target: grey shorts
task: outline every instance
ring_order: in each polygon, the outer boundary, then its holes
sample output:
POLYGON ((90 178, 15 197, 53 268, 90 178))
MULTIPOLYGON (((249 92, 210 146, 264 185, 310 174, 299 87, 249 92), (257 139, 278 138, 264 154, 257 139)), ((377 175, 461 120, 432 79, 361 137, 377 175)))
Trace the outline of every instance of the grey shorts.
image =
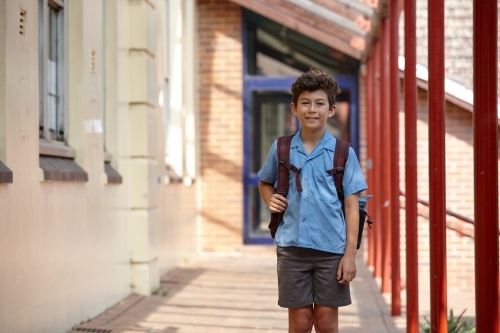
POLYGON ((312 304, 316 304, 329 307, 336 307, 345 306, 351 304, 349 284, 339 284, 336 277, 337 271, 342 255, 330 253, 312 249, 293 247, 277 247, 277 267, 279 296, 278 305, 285 308, 294 308, 303 307, 312 304))

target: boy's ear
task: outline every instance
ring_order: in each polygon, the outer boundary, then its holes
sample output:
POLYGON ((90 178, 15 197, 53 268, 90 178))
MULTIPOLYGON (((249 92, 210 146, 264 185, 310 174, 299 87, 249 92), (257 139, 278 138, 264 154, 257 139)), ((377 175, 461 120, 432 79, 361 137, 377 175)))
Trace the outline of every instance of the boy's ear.
POLYGON ((292 102, 290 105, 291 110, 294 115, 296 115, 297 111, 295 104, 292 102))
POLYGON ((329 118, 333 116, 335 114, 336 110, 336 105, 332 105, 329 111, 329 115, 328 116, 329 118))

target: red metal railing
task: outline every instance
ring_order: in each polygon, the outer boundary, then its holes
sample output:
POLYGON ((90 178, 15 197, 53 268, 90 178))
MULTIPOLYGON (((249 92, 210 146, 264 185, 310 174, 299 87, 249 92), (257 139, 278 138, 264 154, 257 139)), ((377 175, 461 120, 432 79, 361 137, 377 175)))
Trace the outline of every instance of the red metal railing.
MULTIPOLYGON (((454 217, 464 222, 475 225, 475 221, 465 216, 452 211, 448 209, 445 210, 446 214, 446 215, 454 217)), ((417 202, 425 206, 429 207, 430 205, 429 201, 427 201, 423 199, 417 197, 416 203, 417 202)), ((407 194, 401 190, 400 195, 407 198, 407 194)))
POLYGON ((499 242, 497 233, 499 220, 498 215, 498 115, 497 77, 498 73, 497 61, 498 5, 497 0, 473 0, 473 49, 474 65, 473 69, 474 77, 474 110, 473 114, 474 142, 474 189, 475 205, 474 212, 476 224, 475 229, 475 263, 476 299, 476 324, 477 332, 485 332, 498 333, 499 309, 498 301, 499 277, 499 242))
POLYGON ((428 90, 429 118, 429 189, 430 255, 431 303, 431 333, 447 333, 447 295, 446 246, 446 213, 445 205, 446 199, 445 182, 446 178, 445 167, 445 94, 444 83, 445 79, 444 58, 444 0, 428 0, 428 48, 429 75, 428 90))
POLYGON ((405 74, 404 85, 405 107, 405 183, 407 196, 405 204, 406 208, 405 215, 406 227, 406 275, 407 285, 406 289, 407 333, 419 333, 418 280, 418 262, 418 237, 417 214, 417 91, 416 68, 417 63, 416 58, 416 0, 405 0, 404 8, 405 14, 405 44, 404 48, 405 52, 405 74))
POLYGON ((400 109, 399 100, 399 84, 400 86, 398 59, 399 57, 399 0, 391 0, 389 13, 390 47, 389 55, 390 63, 390 156, 390 218, 391 224, 390 228, 391 242, 391 315, 396 316, 401 315, 401 299, 400 295, 401 289, 400 266, 400 234, 399 181, 399 113, 400 109))
MULTIPOLYGON (((380 147, 382 133, 380 129, 381 117, 380 118, 381 80, 381 41, 376 41, 373 46, 374 78, 375 84, 372 105, 375 111, 374 123, 375 123, 374 139, 375 147, 380 147)), ((375 252, 374 277, 378 278, 382 276, 382 227, 373 229, 375 234, 375 252)), ((380 196, 375 195, 373 199, 374 201, 374 216, 377 221, 382 221, 381 208, 383 204, 380 196)), ((380 174, 377 172, 380 168, 374 170, 373 174, 374 176, 373 181, 374 189, 380 189, 382 184, 380 181, 380 174)), ((376 166, 381 165, 380 150, 375 148, 373 155, 373 165, 376 166)))
POLYGON ((381 293, 390 293, 390 285, 391 269, 390 260, 391 250, 390 233, 391 217, 389 208, 390 202, 390 176, 391 172, 390 167, 390 118, 389 114, 390 102, 390 96, 391 90, 386 88, 390 85, 389 63, 390 29, 388 19, 384 19, 381 23, 381 64, 380 117, 381 143, 379 147, 380 157, 380 162, 383 167, 379 169, 379 179, 381 201, 382 205, 379 208, 381 212, 382 246, 382 274, 381 293))
MULTIPOLYGON (((375 127, 376 121, 374 121, 376 114, 374 104, 375 82, 375 66, 373 57, 367 60, 366 96, 367 114, 366 112, 367 132, 367 173, 368 187, 372 189, 376 188, 374 179, 375 169, 373 168, 375 160, 374 151, 375 153, 375 144, 374 140, 376 129, 375 127)), ((368 241, 369 250, 368 267, 374 267, 375 263, 375 233, 371 229, 368 234, 368 241)))
MULTIPOLYGON (((428 51, 429 79, 428 83, 429 113, 429 202, 417 198, 417 97, 416 70, 416 0, 405 0, 405 77, 404 81, 405 103, 405 181, 407 194, 405 204, 406 229, 407 333, 418 333, 418 305, 417 204, 429 206, 431 309, 431 333, 447 333, 446 236, 446 215, 475 225, 475 262, 476 286, 476 322, 478 332, 498 333, 499 310, 498 175, 498 138, 497 53, 498 5, 496 0, 474 0, 474 184, 475 212, 474 220, 446 209, 445 175, 445 115, 444 66, 444 0, 428 0, 428 51)), ((398 15, 397 0, 389 0, 389 19, 382 19, 378 41, 374 42, 373 51, 367 65, 368 145, 368 159, 370 163, 368 174, 369 186, 378 191, 373 199, 372 215, 379 224, 369 235, 369 265, 374 267, 374 276, 382 278, 382 292, 392 292, 392 315, 399 315, 399 214, 399 177, 397 173, 399 160, 398 148, 399 80, 394 73, 398 73, 397 65, 398 15), (389 282, 392 275, 392 287, 390 291, 389 282)))

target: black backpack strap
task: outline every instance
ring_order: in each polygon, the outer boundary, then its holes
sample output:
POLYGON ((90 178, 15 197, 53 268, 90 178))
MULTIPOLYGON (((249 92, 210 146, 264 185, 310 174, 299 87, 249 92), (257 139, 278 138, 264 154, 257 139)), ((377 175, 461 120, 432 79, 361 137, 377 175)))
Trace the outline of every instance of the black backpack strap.
POLYGON ((348 159, 350 145, 348 142, 337 139, 334 153, 333 162, 333 169, 326 172, 334 177, 334 182, 337 193, 342 206, 342 211, 344 208, 344 193, 342 183, 344 173, 345 169, 345 165, 348 159))
POLYGON ((298 191, 302 193, 302 188, 300 178, 300 169, 291 164, 290 163, 290 151, 291 141, 294 135, 290 135, 288 136, 283 136, 278 138, 277 146, 278 154, 278 181, 276 189, 276 193, 286 196, 288 194, 289 184, 289 171, 293 171, 295 174, 296 186, 298 191))

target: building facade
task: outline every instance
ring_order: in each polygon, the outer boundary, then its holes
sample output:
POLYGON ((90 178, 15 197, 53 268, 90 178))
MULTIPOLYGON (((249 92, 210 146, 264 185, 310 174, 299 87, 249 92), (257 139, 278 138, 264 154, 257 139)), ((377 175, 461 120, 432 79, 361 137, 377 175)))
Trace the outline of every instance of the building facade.
POLYGON ((165 1, 121 0, 115 1, 9 0, 0 2, 0 231, 2 238, 0 248, 0 332, 66 332, 74 325, 93 317, 132 293, 151 294, 158 288, 161 275, 196 252, 196 193, 194 153, 194 87, 188 71, 194 54, 189 38, 193 39, 194 1, 165 1))
MULTIPOLYGON (((65 332, 75 325, 95 316, 132 293, 148 295, 157 291, 161 275, 194 255, 229 254, 271 242, 267 229, 268 213, 258 195, 256 174, 273 140, 279 135, 296 132, 298 124, 288 111, 291 100, 290 85, 300 74, 312 67, 328 68, 340 82, 337 114, 327 126, 335 136, 351 141, 366 171, 367 124, 365 94, 366 76, 363 38, 334 26, 284 0, 269 0, 269 10, 262 10, 262 1, 216 0, 0 0, 0 236, 0 332, 65 332)), ((446 106, 447 128, 447 208, 473 218, 472 123, 471 102, 450 90, 446 106)), ((450 221, 450 241, 457 245, 450 250, 450 264, 457 290, 470 290, 474 283, 464 276, 471 265, 470 236, 464 225, 450 221)), ((428 199, 428 131, 426 80, 420 79, 418 128, 419 198, 428 199)), ((317 0, 357 22, 357 34, 376 34, 377 27, 344 5, 317 0)), ((404 190, 404 110, 401 104, 400 187, 404 190)), ((422 226, 422 274, 428 274, 426 231, 422 226)), ((463 65, 455 72, 450 68, 447 73, 461 75, 463 65)), ((378 8, 378 1, 363 1, 378 8)))

